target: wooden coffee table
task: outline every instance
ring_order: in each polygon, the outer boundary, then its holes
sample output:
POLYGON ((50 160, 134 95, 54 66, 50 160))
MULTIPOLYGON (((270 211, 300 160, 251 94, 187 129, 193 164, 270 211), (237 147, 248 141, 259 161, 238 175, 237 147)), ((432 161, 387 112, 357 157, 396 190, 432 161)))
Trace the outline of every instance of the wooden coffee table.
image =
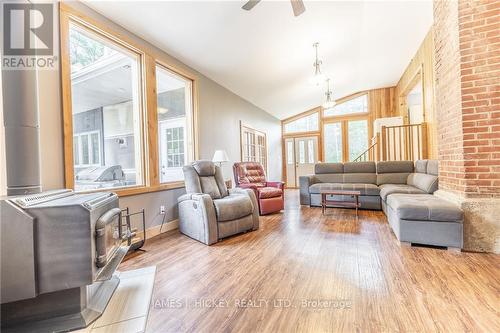
POLYGON ((341 207, 352 208, 356 208, 356 217, 358 217, 358 209, 360 206, 359 201, 360 191, 338 190, 325 190, 320 192, 321 194, 321 198, 322 214, 324 214, 328 204, 337 206, 341 207), (327 200, 328 195, 345 195, 350 196, 355 200, 351 201, 347 201, 327 200))

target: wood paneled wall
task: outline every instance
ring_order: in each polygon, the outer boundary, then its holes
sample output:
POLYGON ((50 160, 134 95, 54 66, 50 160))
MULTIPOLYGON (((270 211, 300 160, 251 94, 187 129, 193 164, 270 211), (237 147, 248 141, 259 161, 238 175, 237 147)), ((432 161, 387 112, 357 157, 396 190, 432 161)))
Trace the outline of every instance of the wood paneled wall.
POLYGON ((369 90, 368 93, 368 103, 369 107, 370 119, 370 127, 373 127, 373 123, 375 119, 386 117, 393 117, 398 115, 396 106, 395 93, 395 87, 390 87, 388 88, 384 88, 369 90))
POLYGON ((422 79, 424 114, 424 120, 427 124, 428 157, 431 159, 437 159, 437 124, 435 110, 434 83, 434 50, 433 29, 431 28, 413 58, 410 62, 395 88, 396 111, 396 115, 407 116, 406 95, 414 86, 418 80, 422 79))

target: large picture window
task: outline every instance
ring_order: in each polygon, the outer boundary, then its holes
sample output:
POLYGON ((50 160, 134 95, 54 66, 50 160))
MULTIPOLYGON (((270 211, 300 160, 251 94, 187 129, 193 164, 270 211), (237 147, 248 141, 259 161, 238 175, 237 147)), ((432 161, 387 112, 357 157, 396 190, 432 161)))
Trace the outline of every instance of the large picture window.
POLYGON ((104 25, 61 2, 60 9, 62 101, 63 106, 65 161, 65 186, 76 191, 111 190, 121 196, 184 187, 182 167, 195 159, 196 151, 196 105, 195 100, 196 76, 188 70, 179 70, 169 62, 169 58, 158 53, 146 44, 114 32, 104 25))
POLYGON ((143 184, 142 151, 142 135, 140 127, 141 101, 140 95, 141 85, 140 80, 141 56, 101 36, 82 26, 72 23, 69 27, 69 43, 71 70, 71 86, 74 170, 74 190, 85 190, 131 186, 143 184))
POLYGON ((336 122, 334 123, 326 123, 324 126, 324 130, 323 134, 324 138, 323 143, 324 141, 325 162, 334 163, 343 162, 343 145, 342 122, 336 122))
POLYGON ((349 154, 349 161, 353 161, 368 148, 368 120, 350 120, 347 125, 348 127, 348 132, 349 154))
POLYGON ((157 64, 156 70, 158 123, 159 137, 159 155, 160 183, 183 180, 183 176, 182 167, 193 160, 193 151, 192 132, 192 82, 185 78, 157 64))

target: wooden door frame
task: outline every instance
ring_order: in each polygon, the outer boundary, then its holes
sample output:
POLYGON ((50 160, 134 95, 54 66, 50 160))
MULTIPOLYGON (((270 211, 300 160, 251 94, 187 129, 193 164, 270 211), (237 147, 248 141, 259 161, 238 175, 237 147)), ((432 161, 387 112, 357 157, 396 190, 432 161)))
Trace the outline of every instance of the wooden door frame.
MULTIPOLYGON (((318 145, 317 149, 318 157, 318 164, 322 155, 322 145, 321 140, 322 136, 321 131, 316 131, 314 132, 309 132, 299 133, 291 135, 282 135, 282 139, 283 171, 283 181, 285 184, 285 188, 296 189, 300 187, 296 184, 298 186, 292 187, 288 186, 287 179, 286 164, 287 166, 286 159, 286 142, 285 144, 286 139, 293 139, 294 143, 294 159, 296 154, 295 151, 295 139, 309 137, 316 137, 318 145)), ((295 164, 294 162, 294 167, 296 167, 295 164)))
POLYGON ((424 77, 424 73, 423 64, 420 65, 413 75, 412 77, 404 87, 398 97, 399 99, 399 105, 405 112, 403 115, 404 124, 406 125, 409 124, 409 118, 407 101, 407 97, 410 91, 414 89, 419 82, 420 82, 422 92, 421 97, 423 120, 422 122, 426 122, 425 94, 424 77))

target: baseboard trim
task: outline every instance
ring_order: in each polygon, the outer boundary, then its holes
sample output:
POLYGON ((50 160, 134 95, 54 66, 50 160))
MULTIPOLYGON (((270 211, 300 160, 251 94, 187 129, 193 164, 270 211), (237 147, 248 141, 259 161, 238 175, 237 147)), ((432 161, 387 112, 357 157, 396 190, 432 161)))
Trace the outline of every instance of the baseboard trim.
POLYGON ((152 227, 146 229, 146 235, 148 239, 156 236, 160 234, 160 227, 161 231, 162 234, 169 231, 180 228, 179 227, 179 221, 180 220, 176 219, 164 223, 162 229, 160 225, 156 225, 152 227))

